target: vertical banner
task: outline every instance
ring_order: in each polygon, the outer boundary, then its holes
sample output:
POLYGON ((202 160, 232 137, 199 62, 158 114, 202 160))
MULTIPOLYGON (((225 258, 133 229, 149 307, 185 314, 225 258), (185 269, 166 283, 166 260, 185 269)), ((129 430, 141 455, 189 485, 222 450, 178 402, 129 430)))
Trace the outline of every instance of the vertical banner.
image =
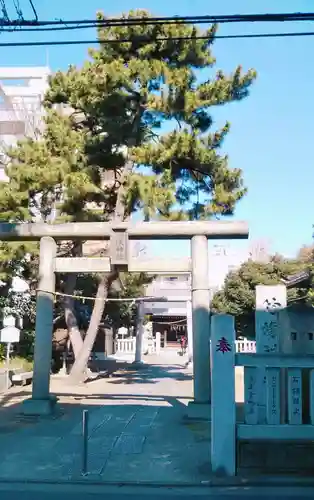
MULTIPOLYGON (((281 339, 279 313, 287 307, 287 293, 285 285, 258 285, 256 288, 256 304, 255 321, 256 343, 256 352, 259 354, 271 354, 280 352, 281 339)), ((257 386, 259 414, 258 423, 266 423, 266 373, 265 368, 259 368, 257 376, 257 386)))

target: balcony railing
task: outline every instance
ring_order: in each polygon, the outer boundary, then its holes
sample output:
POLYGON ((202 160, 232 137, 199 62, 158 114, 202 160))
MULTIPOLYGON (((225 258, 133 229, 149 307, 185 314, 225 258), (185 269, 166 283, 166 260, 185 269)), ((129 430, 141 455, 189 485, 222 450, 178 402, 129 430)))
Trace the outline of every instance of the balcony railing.
POLYGON ((10 109, 0 105, 0 135, 11 135, 13 136, 28 135, 32 136, 43 128, 43 117, 41 108, 38 106, 21 106, 10 109))
POLYGON ((185 289, 179 288, 170 288, 155 286, 150 286, 148 285, 146 289, 146 294, 147 296, 158 297, 183 297, 189 297, 191 292, 189 287, 183 288, 185 289))

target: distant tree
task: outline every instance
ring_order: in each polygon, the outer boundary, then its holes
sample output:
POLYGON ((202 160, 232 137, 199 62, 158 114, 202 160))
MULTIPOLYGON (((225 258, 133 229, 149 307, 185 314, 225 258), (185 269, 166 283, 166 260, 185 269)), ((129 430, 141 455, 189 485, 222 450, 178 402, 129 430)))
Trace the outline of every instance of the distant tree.
MULTIPOLYGON (((277 254, 271 259, 269 263, 261 263, 252 261, 248 261, 242 264, 239 269, 228 274, 225 280, 223 288, 214 295, 211 306, 213 313, 226 313, 234 315, 236 319, 237 331, 238 335, 250 335, 254 334, 255 294, 255 289, 257 285, 271 285, 282 284, 281 279, 286 277, 306 268, 306 264, 302 261, 285 259, 277 254)), ((306 297, 308 290, 301 288, 287 289, 288 301, 292 301, 302 297, 306 297)))
POLYGON ((310 263, 313 262, 314 258, 314 245, 305 245, 301 247, 297 255, 297 260, 310 263))

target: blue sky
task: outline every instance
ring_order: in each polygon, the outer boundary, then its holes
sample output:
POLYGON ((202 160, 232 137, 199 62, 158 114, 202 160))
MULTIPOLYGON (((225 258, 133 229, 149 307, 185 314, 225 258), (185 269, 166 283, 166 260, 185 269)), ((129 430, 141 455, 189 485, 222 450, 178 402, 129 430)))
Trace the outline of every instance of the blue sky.
MULTIPOLYGON (((217 40, 214 46, 214 53, 217 59, 217 67, 227 72, 233 70, 240 63, 245 70, 254 67, 258 73, 258 79, 252 88, 250 97, 244 101, 219 108, 212 111, 217 129, 228 119, 231 123, 231 131, 224 145, 224 152, 228 153, 231 167, 243 169, 245 182, 249 190, 248 195, 237 207, 235 218, 249 220, 251 239, 262 238, 270 241, 272 250, 292 257, 303 244, 312 243, 314 174, 313 159, 314 140, 313 133, 314 99, 313 94, 314 72, 313 56, 314 50, 314 37, 248 40, 217 40)), ((93 18, 96 10, 104 10, 107 15, 113 16, 133 8, 147 8, 157 15, 188 15, 314 11, 314 3, 310 0, 266 0, 262 1, 242 0, 224 0, 213 2, 202 0, 184 0, 169 2, 162 0, 143 0, 139 3, 132 0, 123 0, 114 4, 100 0, 34 0, 40 20, 61 18, 66 19, 93 18)), ((45 65, 48 59, 51 69, 66 69, 69 64, 81 64, 86 55, 87 45, 69 47, 1 48, 1 66, 30 65, 45 65)), ((82 30, 71 33, 17 33, 1 34, 0 42, 15 41, 65 39, 94 39, 94 31, 82 30)), ((314 31, 314 23, 286 23, 277 25, 242 25, 221 27, 218 34, 270 31, 314 31)), ((166 246, 154 245, 154 252, 179 255, 187 252, 187 245, 172 243, 166 246)), ((20 0, 21 5, 27 14, 27 0, 20 0)), ((13 5, 13 0, 6 0, 7 6, 13 5)), ((242 242, 234 245, 243 246, 242 242)))

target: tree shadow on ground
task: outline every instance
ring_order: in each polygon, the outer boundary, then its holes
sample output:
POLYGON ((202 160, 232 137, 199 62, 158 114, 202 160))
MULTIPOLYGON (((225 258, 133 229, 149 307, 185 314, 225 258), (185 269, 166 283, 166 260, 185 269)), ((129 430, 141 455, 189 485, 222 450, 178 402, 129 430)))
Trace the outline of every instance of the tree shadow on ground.
MULTIPOLYGON (((102 405, 101 400, 108 401, 123 400, 128 401, 126 400, 138 401, 139 403, 150 402, 164 402, 169 403, 170 406, 175 407, 181 406, 185 408, 187 404, 192 398, 187 396, 171 396, 159 394, 158 395, 150 394, 136 394, 132 393, 118 394, 94 393, 86 394, 78 392, 75 392, 75 387, 73 387, 73 391, 54 391, 50 393, 57 398, 58 401, 63 398, 71 398, 75 401, 82 401, 86 400, 88 402, 99 398, 99 404, 102 405)), ((31 392, 29 391, 22 390, 17 392, 4 394, 0 400, 0 416, 7 410, 12 412, 13 409, 16 414, 22 413, 22 400, 31 396, 31 392), (7 404, 9 406, 2 406, 7 404)), ((67 386, 65 389, 69 389, 67 386)))
POLYGON ((154 384, 163 379, 170 379, 180 381, 188 381, 193 379, 192 375, 188 373, 182 373, 182 367, 178 365, 143 365, 136 368, 124 370, 117 373, 112 373, 107 383, 114 384, 154 384))
MULTIPOLYGON (((155 365, 143 364, 136 367, 127 363, 116 363, 111 361, 107 367, 107 370, 96 374, 98 380, 104 378, 106 382, 112 385, 149 384, 156 384, 162 379, 170 379, 178 381, 189 381, 193 379, 192 375, 188 373, 182 373, 182 365, 155 365)), ((11 411, 12 406, 9 405, 10 401, 18 403, 20 399, 31 396, 31 385, 26 389, 13 388, 8 392, 0 395, 0 407, 2 415, 11 411)), ((64 382, 64 386, 70 390, 67 393, 68 396, 75 396, 77 387, 83 387, 76 384, 70 383, 70 378, 66 377, 62 377, 60 381, 64 382)), ((104 397, 104 394, 93 394, 85 395, 81 393, 76 395, 83 400, 84 397, 104 397)), ((121 395, 108 395, 107 398, 119 398, 121 395)), ((87 381, 86 385, 91 386, 95 378, 87 381)), ((126 394, 125 397, 133 397, 126 394)), ((150 398, 154 397, 150 394, 150 398)))
POLYGON ((29 390, 23 389, 12 389, 7 392, 0 395, 0 418, 7 413, 8 413, 12 410, 12 406, 14 407, 18 406, 22 398, 23 399, 31 395, 31 388, 30 386, 29 390))
POLYGON ((135 394, 131 393, 123 394, 88 394, 90 395, 68 393, 60 392, 55 392, 52 394, 58 398, 67 398, 71 397, 75 401, 82 401, 86 400, 87 402, 92 400, 99 399, 101 405, 101 400, 108 401, 117 401, 119 400, 127 402, 129 400, 134 401, 139 403, 137 404, 148 403, 153 403, 153 405, 158 407, 158 403, 167 403, 167 405, 176 408, 180 407, 180 408, 185 410, 188 402, 192 399, 191 397, 181 396, 156 395, 148 394, 135 394))

